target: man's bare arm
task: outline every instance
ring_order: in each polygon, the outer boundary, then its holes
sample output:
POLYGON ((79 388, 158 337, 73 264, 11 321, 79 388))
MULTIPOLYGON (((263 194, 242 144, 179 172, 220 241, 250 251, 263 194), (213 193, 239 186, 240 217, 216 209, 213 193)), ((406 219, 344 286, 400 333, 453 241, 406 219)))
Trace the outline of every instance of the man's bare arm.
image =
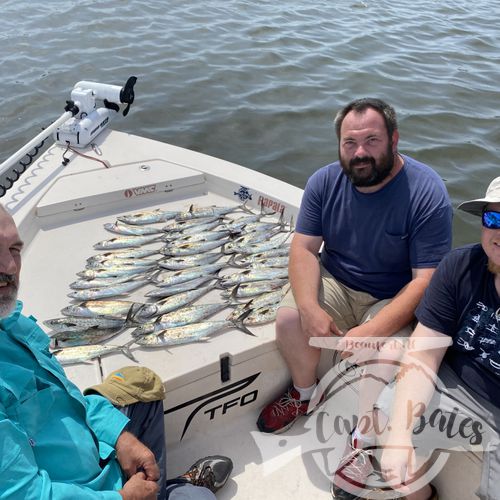
POLYGON ((428 268, 424 269, 415 269, 412 271, 413 279, 395 296, 393 300, 379 311, 373 319, 361 325, 350 330, 346 335, 348 337, 383 337, 392 335, 408 325, 414 318, 414 313, 416 308, 421 300, 435 270, 434 268, 428 268))
POLYGON ((450 338, 419 323, 409 341, 409 346, 402 360, 397 378, 395 396, 389 421, 390 432, 381 459, 382 471, 387 479, 396 480, 396 483, 403 484, 414 472, 415 464, 410 463, 411 457, 415 453, 408 453, 412 448, 412 433, 417 420, 426 408, 434 393, 437 374, 447 348, 446 343, 452 343, 450 338))
POLYGON ((318 293, 320 285, 320 265, 318 259, 318 253, 323 241, 321 237, 309 236, 296 233, 293 238, 290 250, 289 271, 289 278, 294 297, 301 319, 302 327, 304 334, 310 337, 317 336, 330 336, 334 333, 340 333, 329 315, 320 306, 318 300, 318 293))

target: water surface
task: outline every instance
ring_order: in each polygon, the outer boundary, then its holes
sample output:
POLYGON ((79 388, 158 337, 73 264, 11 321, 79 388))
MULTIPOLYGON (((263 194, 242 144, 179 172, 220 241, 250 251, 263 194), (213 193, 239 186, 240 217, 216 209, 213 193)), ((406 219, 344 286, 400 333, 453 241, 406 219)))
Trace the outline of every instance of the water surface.
MULTIPOLYGON (((136 101, 128 117, 115 120, 114 127, 223 158, 303 187, 311 172, 337 158, 337 145, 332 126, 335 111, 352 99, 369 95, 385 99, 395 106, 400 120, 400 150, 434 167, 445 181, 455 207, 461 200, 482 196, 489 181, 499 174, 500 122, 498 2, 480 0, 475 2, 415 0, 411 2, 340 0, 281 1, 213 0, 187 2, 178 0, 32 0, 3 0, 0 10, 2 15, 0 96, 0 137, 4 159, 60 114, 75 82, 84 79, 122 85, 130 75, 137 75, 136 101)), ((458 212, 455 218, 455 245, 476 240, 480 229, 476 218, 458 212)))

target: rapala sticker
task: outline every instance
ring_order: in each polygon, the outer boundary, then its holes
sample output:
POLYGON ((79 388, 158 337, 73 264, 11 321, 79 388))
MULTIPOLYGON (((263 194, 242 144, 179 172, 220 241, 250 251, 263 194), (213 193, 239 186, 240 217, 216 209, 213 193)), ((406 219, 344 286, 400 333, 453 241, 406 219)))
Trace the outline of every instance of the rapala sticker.
POLYGON ((283 204, 276 200, 269 198, 261 196, 259 196, 257 205, 272 209, 274 211, 278 213, 283 212, 285 211, 285 207, 283 204))
POLYGON ((156 184, 144 186, 139 187, 125 190, 123 195, 127 198, 128 198, 150 194, 156 192, 156 184))

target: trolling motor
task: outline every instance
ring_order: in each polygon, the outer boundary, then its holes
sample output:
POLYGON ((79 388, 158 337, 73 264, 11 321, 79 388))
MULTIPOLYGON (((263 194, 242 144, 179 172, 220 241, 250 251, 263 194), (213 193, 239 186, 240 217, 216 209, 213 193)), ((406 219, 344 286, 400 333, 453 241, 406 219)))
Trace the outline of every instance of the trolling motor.
POLYGON ((84 81, 78 82, 74 87, 71 93, 71 100, 67 101, 64 113, 29 142, 12 155, 0 165, 0 199, 6 193, 27 169, 38 155, 46 139, 52 134, 56 142, 71 147, 82 148, 88 145, 110 122, 120 112, 120 104, 126 104, 123 115, 127 115, 131 105, 134 101, 134 86, 137 80, 136 76, 131 76, 123 87, 84 81), (104 106, 100 108, 96 107, 96 99, 102 99, 104 106))
POLYGON ((127 104, 122 115, 127 116, 131 105, 134 101, 134 86, 137 80, 136 76, 131 76, 123 87, 86 81, 76 83, 71 93, 71 100, 66 101, 65 111, 73 115, 54 131, 54 138, 57 143, 68 145, 78 148, 84 148, 101 132, 120 111, 120 104, 127 104), (104 107, 97 108, 96 102, 97 98, 103 101, 104 107))

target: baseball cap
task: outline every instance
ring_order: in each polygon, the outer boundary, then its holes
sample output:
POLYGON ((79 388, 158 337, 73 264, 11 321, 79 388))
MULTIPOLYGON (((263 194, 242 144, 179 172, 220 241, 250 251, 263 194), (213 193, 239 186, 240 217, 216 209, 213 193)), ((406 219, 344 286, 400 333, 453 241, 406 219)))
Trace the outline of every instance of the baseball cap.
POLYGON ((105 397, 113 404, 119 406, 124 406, 139 402, 148 402, 165 399, 165 390, 162 382, 159 376, 153 371, 146 367, 128 366, 112 372, 101 384, 95 385, 84 390, 85 395, 98 393, 105 397))
POLYGON ((500 203, 500 177, 496 177, 490 184, 487 189, 485 197, 473 200, 462 202, 457 208, 465 211, 474 215, 481 216, 484 208, 487 204, 492 203, 500 203))

